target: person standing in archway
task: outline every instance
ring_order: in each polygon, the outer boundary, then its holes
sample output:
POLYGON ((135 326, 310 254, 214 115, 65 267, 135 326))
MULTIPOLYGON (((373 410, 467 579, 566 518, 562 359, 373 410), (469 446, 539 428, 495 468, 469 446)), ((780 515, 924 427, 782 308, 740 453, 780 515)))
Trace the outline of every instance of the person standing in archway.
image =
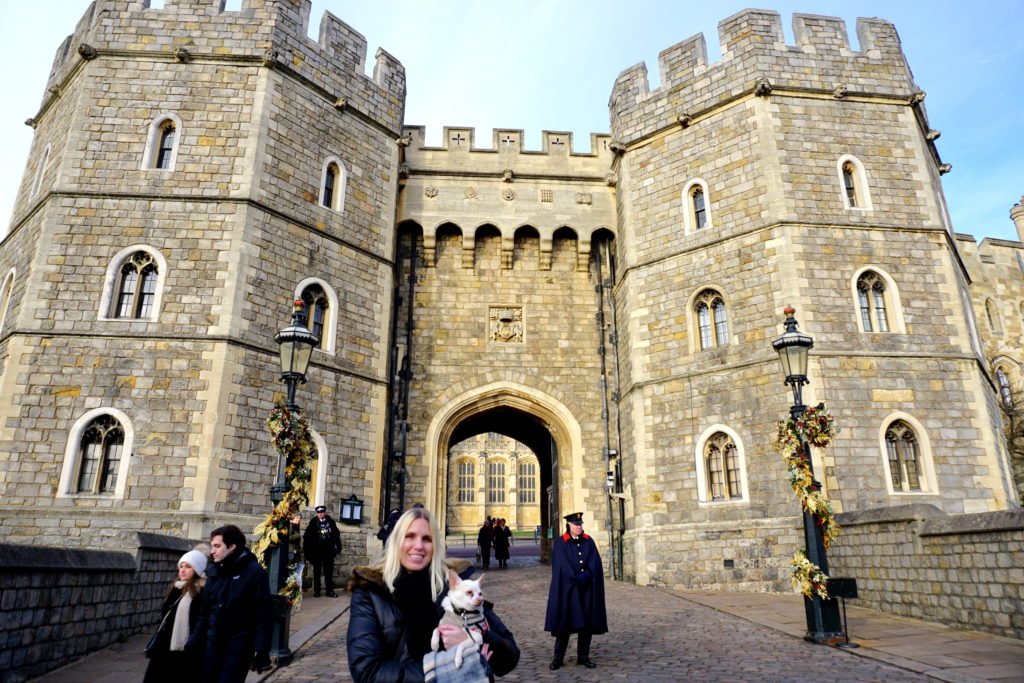
POLYGON ((510 534, 508 531, 508 527, 504 525, 505 520, 499 518, 493 530, 492 540, 495 558, 497 560, 499 569, 507 567, 507 562, 509 558, 509 542, 510 534))
POLYGON ((608 629, 604 595, 602 562, 595 543, 592 538, 583 533, 582 513, 573 513, 566 516, 566 533, 555 541, 552 551, 552 575, 544 630, 550 632, 555 638, 554 657, 549 667, 553 671, 562 666, 571 633, 578 633, 577 664, 589 668, 596 668, 596 664, 590 659, 591 636, 606 633, 608 629))
POLYGON ((482 568, 489 568, 490 562, 491 547, 493 539, 492 520, 488 517, 482 526, 478 533, 478 537, 477 542, 480 549, 481 564, 482 568))

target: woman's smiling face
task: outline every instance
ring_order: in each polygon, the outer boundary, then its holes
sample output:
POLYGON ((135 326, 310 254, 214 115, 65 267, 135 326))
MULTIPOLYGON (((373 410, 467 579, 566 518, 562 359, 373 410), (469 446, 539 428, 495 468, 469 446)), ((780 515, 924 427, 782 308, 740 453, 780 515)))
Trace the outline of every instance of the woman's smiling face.
POLYGON ((433 541, 429 525, 425 519, 414 519, 409 526, 402 541, 400 552, 400 562, 403 568, 411 572, 420 571, 430 566, 433 554, 433 541))

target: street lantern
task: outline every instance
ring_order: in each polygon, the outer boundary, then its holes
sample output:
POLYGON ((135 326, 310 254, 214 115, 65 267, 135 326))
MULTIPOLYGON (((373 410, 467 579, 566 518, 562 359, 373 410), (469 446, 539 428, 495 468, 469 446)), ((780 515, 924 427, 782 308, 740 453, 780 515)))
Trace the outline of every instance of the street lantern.
POLYGON ((794 400, 797 405, 802 405, 801 390, 802 386, 808 383, 807 375, 809 351, 813 346, 813 338, 797 330, 797 322, 794 317, 795 309, 790 306, 783 310, 786 315, 784 334, 771 343, 778 354, 785 379, 785 384, 793 386, 794 400))
POLYGON ((283 329, 275 336, 275 340, 279 345, 281 376, 287 387, 287 395, 286 404, 289 410, 296 410, 295 399, 296 384, 306 382, 306 374, 313 349, 319 344, 320 337, 305 326, 304 301, 295 300, 291 324, 283 329))
MULTIPOLYGON (((298 412, 299 408, 294 401, 297 384, 306 382, 306 374, 313 348, 319 343, 319 337, 304 325, 303 301, 295 300, 291 324, 280 331, 275 337, 279 347, 282 374, 281 379, 286 383, 287 391, 286 405, 289 411, 298 412)), ((273 627, 271 653, 276 659, 277 666, 284 666, 292 661, 293 655, 289 646, 290 612, 286 598, 279 593, 288 580, 288 564, 287 539, 277 543, 272 549, 269 565, 269 579, 273 602, 273 627)), ((287 458, 283 456, 279 458, 276 483, 269 488, 272 506, 276 507, 283 499, 288 489, 286 478, 287 458)))
MULTIPOLYGON (((813 339, 808 335, 798 331, 794 308, 788 306, 784 311, 786 317, 784 334, 772 342, 773 348, 778 352, 786 384, 792 387, 794 403, 789 410, 793 420, 801 420, 807 409, 802 400, 802 387, 809 383, 807 372, 809 351, 813 346, 813 339)), ((812 598, 804 597, 807 632, 804 639, 819 643, 837 644, 843 637, 838 603, 834 596, 824 601, 816 592, 812 598)), ((829 572, 822 530, 814 514, 803 509, 803 528, 806 554, 810 562, 818 566, 825 574, 829 572)), ((801 445, 812 476, 812 485, 817 491, 822 485, 815 479, 809 443, 801 445)))
POLYGON ((353 525, 357 525, 361 524, 363 515, 363 502, 354 493, 341 502, 340 519, 342 523, 353 525))

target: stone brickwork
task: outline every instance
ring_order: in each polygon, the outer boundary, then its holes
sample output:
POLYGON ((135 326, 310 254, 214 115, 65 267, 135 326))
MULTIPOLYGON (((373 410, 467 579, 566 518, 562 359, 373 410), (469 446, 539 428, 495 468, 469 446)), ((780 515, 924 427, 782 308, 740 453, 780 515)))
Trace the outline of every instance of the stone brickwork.
POLYGON ((1013 638, 1024 638, 1024 514, 1019 510, 950 516, 927 504, 914 504, 838 515, 842 533, 829 552, 831 575, 857 578, 859 598, 850 603, 901 615, 940 622, 959 628, 984 631, 1013 638))
POLYGON ((0 666, 5 683, 17 683, 36 677, 113 643, 155 626, 159 620, 161 603, 176 575, 176 564, 181 555, 195 545, 185 539, 139 532, 130 536, 135 539, 134 556, 128 552, 75 550, 44 546, 34 547, 0 544, 0 666))
MULTIPOLYGON (((994 404, 994 411, 1002 414, 1002 422, 996 426, 1008 434, 1012 432, 1019 434, 1021 411, 1024 406, 1024 350, 1024 243, 986 238, 977 244, 972 236, 959 234, 957 238, 958 249, 972 278, 970 293, 984 358, 993 384, 999 394, 988 399, 994 404)), ((1011 469, 1003 475, 1015 483, 1019 497, 1024 498, 1024 454, 1020 450, 1018 438, 1018 449, 1011 452, 1011 469)), ((1011 208, 1011 217, 1016 216, 1019 233, 1024 227, 1024 209, 1018 203, 1011 208)))

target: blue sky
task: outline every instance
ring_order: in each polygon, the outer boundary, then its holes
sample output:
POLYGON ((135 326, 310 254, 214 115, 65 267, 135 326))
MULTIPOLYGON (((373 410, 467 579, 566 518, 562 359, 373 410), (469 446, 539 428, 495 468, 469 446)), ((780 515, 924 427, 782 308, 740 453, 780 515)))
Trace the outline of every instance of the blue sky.
MULTIPOLYGON (((408 75, 407 123, 427 126, 427 142, 439 142, 442 125, 475 125, 478 140, 489 140, 491 127, 524 128, 528 148, 539 148, 541 130, 573 131, 577 149, 588 147, 590 132, 608 132, 607 99, 616 75, 641 60, 647 63, 652 87, 657 87, 657 52, 697 33, 705 33, 710 61, 718 60, 717 22, 750 5, 746 2, 698 2, 690 0, 580 0, 516 2, 393 0, 384 4, 343 0, 314 0, 310 30, 315 36, 321 15, 327 9, 367 37, 370 66, 378 45, 402 60, 408 75)), ((760 3, 781 13, 788 45, 794 44, 790 20, 794 11, 843 17, 856 49, 855 18, 877 16, 895 23, 917 83, 928 95, 925 102, 931 127, 943 132, 937 143, 943 161, 954 166, 942 179, 955 230, 982 238, 1018 239, 1007 212, 1024 192, 1024 4, 1021 0, 842 2, 760 3)), ((0 42, 6 49, 4 108, 0 112, 0 147, 4 152, 0 173, 0 223, 6 228, 31 141, 32 130, 22 122, 36 113, 55 50, 88 7, 88 0, 0 0, 0 42)), ((241 0, 228 0, 230 9, 241 0)))

